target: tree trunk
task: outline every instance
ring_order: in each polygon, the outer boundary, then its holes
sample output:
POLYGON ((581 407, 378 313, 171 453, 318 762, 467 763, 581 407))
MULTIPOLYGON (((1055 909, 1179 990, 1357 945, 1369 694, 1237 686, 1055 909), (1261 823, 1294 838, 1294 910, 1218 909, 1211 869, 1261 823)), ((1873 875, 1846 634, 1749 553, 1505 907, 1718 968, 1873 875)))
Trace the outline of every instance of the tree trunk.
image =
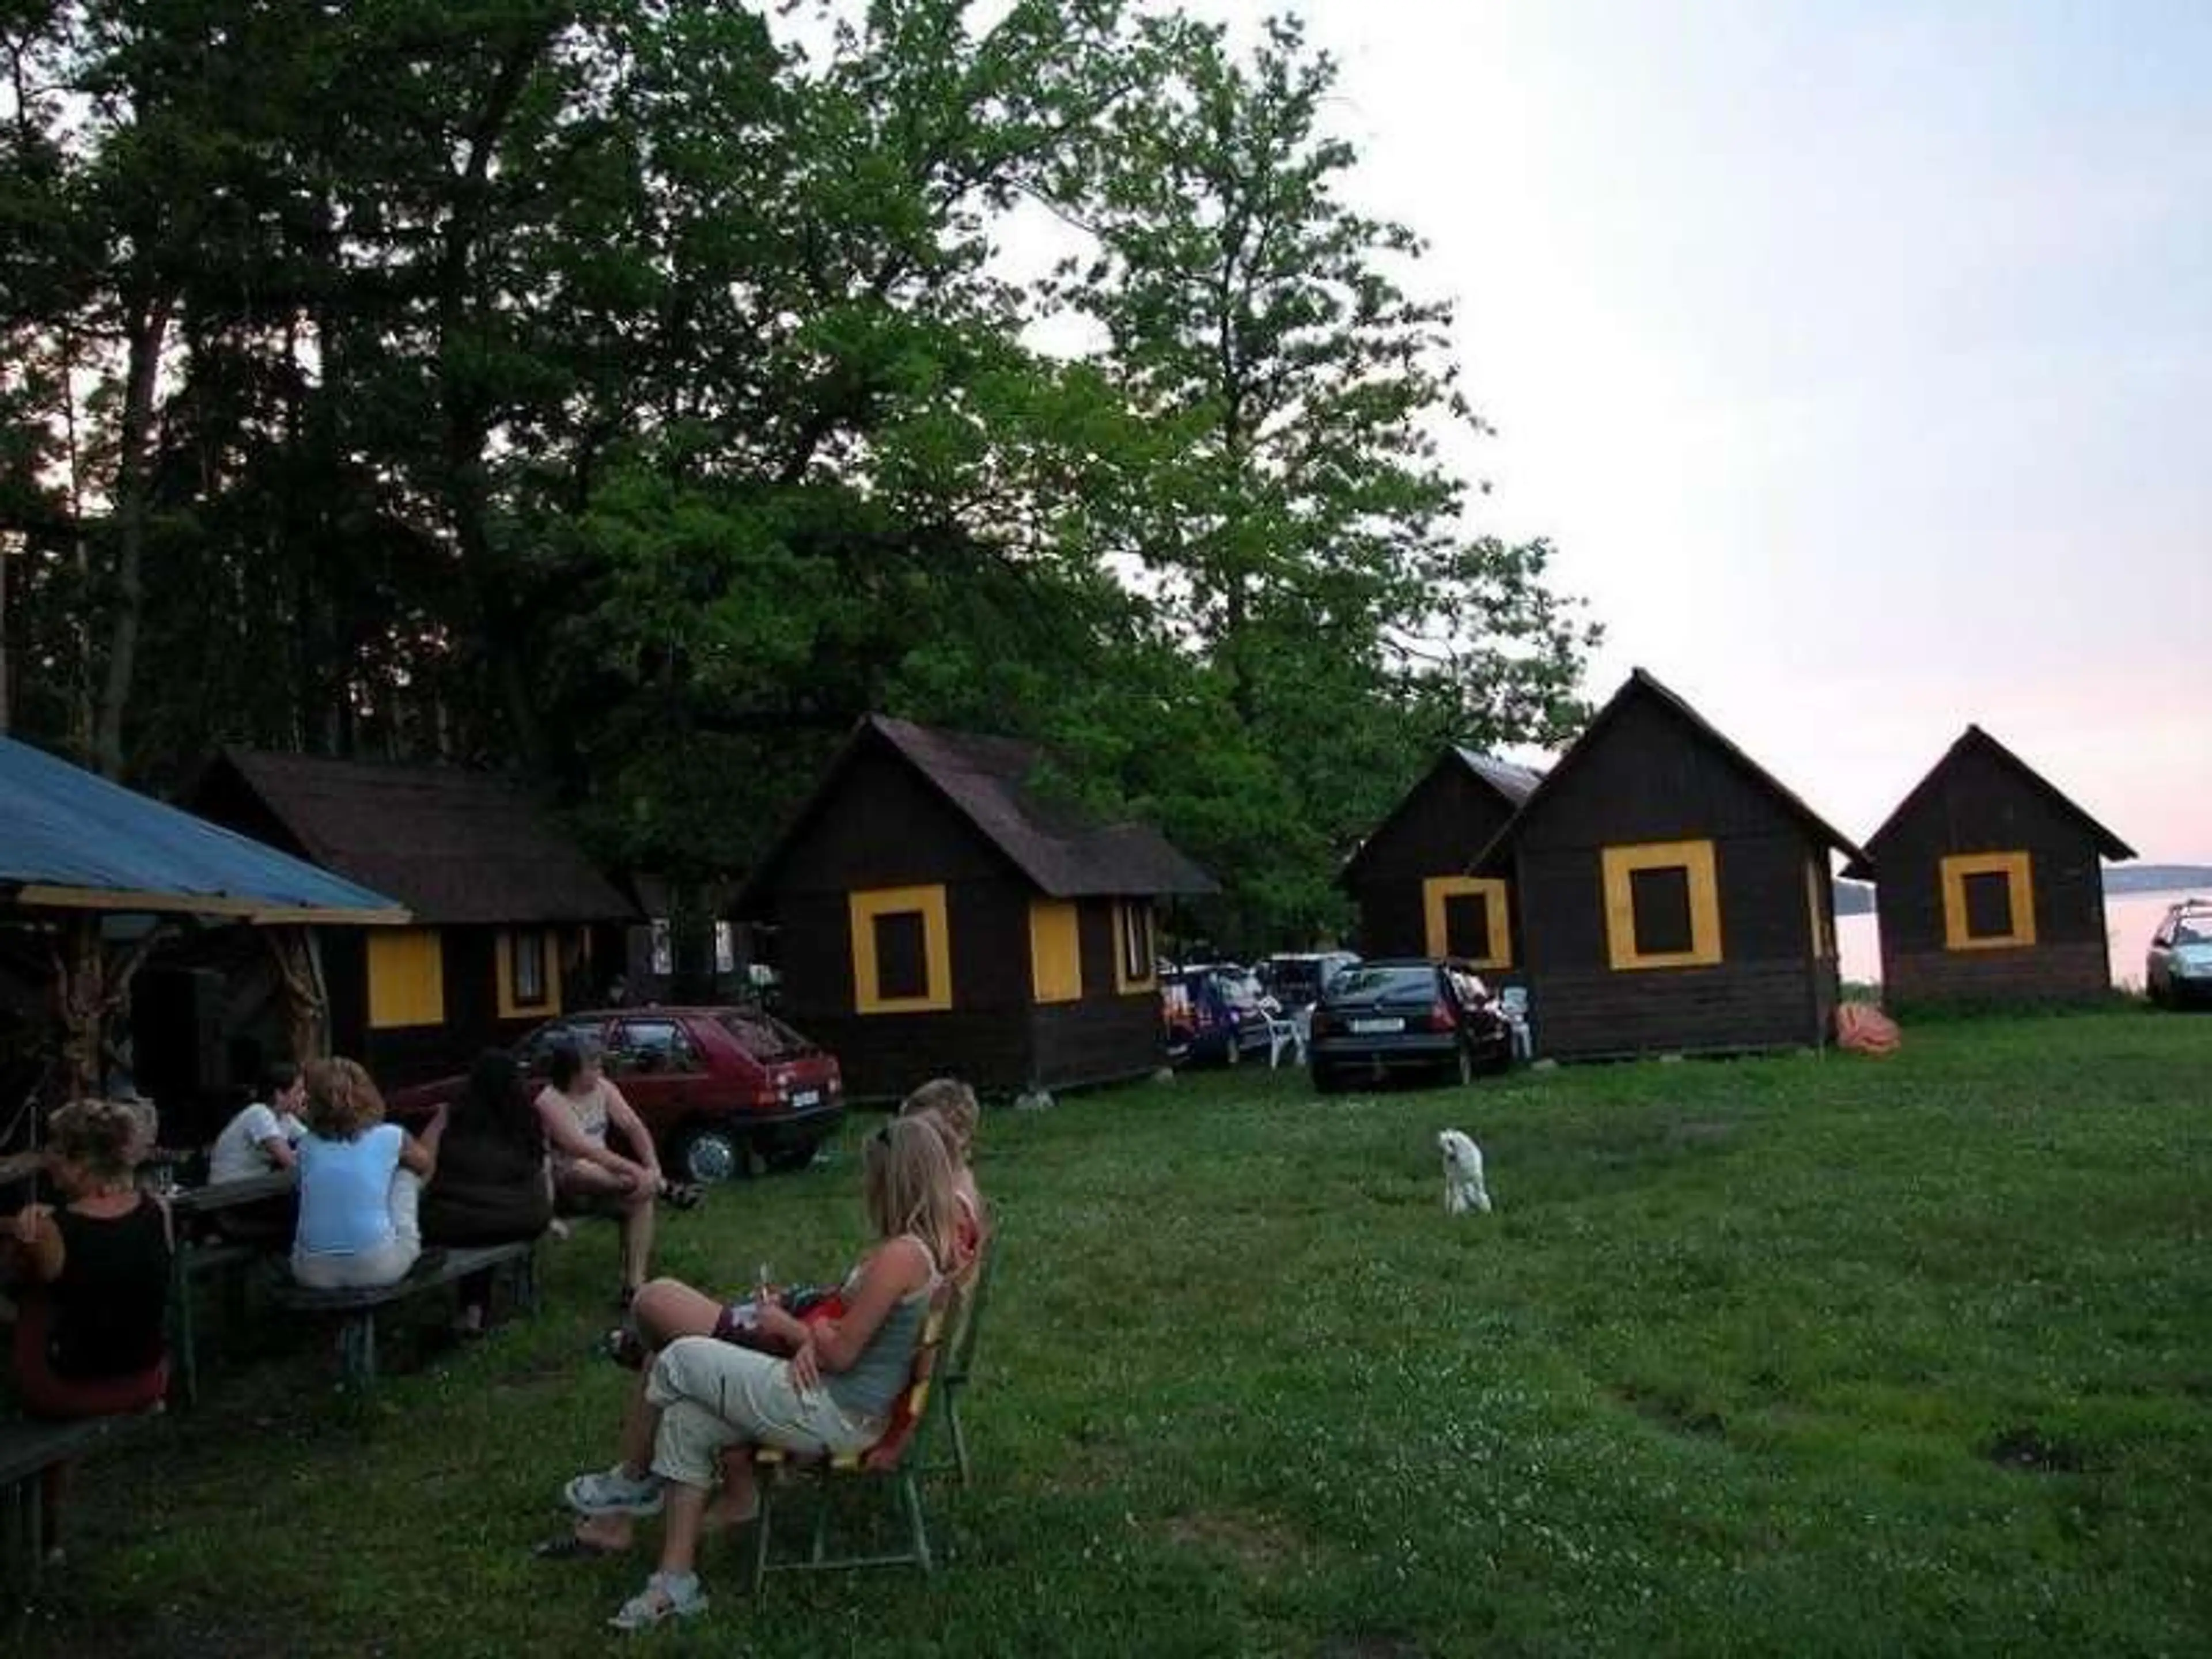
POLYGON ((295 1065, 328 1055, 328 1000, 313 936, 307 927, 269 928, 264 934, 279 976, 290 1057, 295 1065))
POLYGON ((94 755, 100 772, 109 778, 120 778, 124 765, 123 720, 131 690, 143 600, 143 561, 149 514, 150 447, 160 366, 172 309, 172 301, 165 295, 140 309, 129 329, 126 374, 115 486, 115 515, 117 526, 116 601, 105 678, 98 707, 94 755))

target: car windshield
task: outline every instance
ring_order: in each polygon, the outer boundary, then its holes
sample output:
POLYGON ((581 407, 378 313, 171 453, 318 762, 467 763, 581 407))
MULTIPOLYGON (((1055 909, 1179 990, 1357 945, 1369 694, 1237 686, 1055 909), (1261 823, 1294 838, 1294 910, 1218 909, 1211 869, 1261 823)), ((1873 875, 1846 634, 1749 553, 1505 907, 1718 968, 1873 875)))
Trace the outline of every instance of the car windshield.
POLYGON ((2173 933, 2173 942, 2178 945, 2212 944, 2212 915, 2194 915, 2182 916, 2177 922, 2173 933))
POLYGON ((755 1060, 768 1060, 793 1057, 811 1051, 811 1045, 794 1030, 765 1012, 745 1009, 729 1009, 717 1015, 718 1021, 755 1060))
POLYGON ((580 1048, 604 1043, 605 1027, 598 1022, 562 1021, 543 1027, 526 1038, 516 1050, 516 1059, 526 1074, 543 1074, 550 1066, 552 1048, 563 1042, 580 1048))
POLYGON ((1331 981, 1328 994, 1331 1000, 1422 995, 1433 992, 1436 983, 1435 970, 1428 966, 1417 964, 1404 966, 1366 966, 1348 968, 1331 981))

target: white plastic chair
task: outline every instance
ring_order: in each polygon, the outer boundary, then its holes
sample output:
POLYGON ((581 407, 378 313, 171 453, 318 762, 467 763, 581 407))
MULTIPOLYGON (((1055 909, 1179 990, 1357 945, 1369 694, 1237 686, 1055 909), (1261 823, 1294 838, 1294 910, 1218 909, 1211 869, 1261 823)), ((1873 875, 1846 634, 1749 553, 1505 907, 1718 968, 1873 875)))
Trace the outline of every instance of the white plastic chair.
POLYGON ((1533 1054, 1533 1037, 1528 1018, 1528 994, 1526 987, 1514 986, 1502 988, 1498 996, 1498 1012, 1509 1026, 1513 1056, 1517 1060, 1529 1060, 1533 1054))

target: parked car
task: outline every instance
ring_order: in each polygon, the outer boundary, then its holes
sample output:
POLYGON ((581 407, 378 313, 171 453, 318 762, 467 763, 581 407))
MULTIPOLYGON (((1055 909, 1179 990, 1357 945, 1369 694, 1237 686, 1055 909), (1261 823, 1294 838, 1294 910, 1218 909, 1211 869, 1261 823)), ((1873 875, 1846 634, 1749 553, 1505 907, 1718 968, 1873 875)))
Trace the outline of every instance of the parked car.
POLYGON ((2181 1006, 2195 1002, 2212 1004, 2212 900, 2190 898, 2171 907, 2155 931, 2147 953, 2145 982, 2147 994, 2153 1002, 2165 1006, 2181 1006))
POLYGON ((1481 1073, 1505 1070, 1512 1061, 1511 1030, 1488 988, 1474 969, 1457 961, 1409 958, 1365 962, 1336 975, 1312 1013, 1308 1053, 1311 1075, 1317 1091, 1332 1093, 1358 1078, 1416 1071, 1455 1074, 1465 1083, 1481 1073))
POLYGON ((1271 1046, 1269 1016, 1261 1004, 1261 994, 1250 971, 1234 963, 1188 965, 1162 977, 1161 990, 1168 1058, 1173 1064, 1237 1064, 1255 1050, 1264 1055, 1271 1046))
MULTIPOLYGON (((532 1031, 514 1050, 527 1076, 544 1076, 554 1046, 563 1039, 592 1038, 602 1045, 607 1070, 654 1139, 665 1169, 693 1182, 718 1182, 743 1172, 755 1153, 772 1170, 803 1168, 837 1126, 847 1109, 837 1060, 774 1016, 755 1007, 724 1006, 624 1008, 570 1013, 532 1031)), ((396 1116, 412 1116, 459 1097, 467 1079, 455 1076, 394 1093, 390 1103, 396 1116)))
POLYGON ((1315 1006, 1335 976, 1362 960, 1356 953, 1346 950, 1316 952, 1279 953, 1271 956, 1260 966, 1259 975, 1266 992, 1273 997, 1285 1012, 1315 1006))

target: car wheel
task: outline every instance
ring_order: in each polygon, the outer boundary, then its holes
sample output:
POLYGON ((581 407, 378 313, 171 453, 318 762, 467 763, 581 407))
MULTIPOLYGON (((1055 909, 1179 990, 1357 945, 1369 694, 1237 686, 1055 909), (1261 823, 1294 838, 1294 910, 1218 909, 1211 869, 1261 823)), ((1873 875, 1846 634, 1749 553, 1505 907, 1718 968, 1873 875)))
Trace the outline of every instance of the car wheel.
POLYGON ((786 1173, 805 1170, 811 1165, 819 1149, 820 1141, 807 1141, 803 1143, 785 1145, 764 1155, 763 1161, 767 1169, 772 1172, 786 1173))
POLYGON ((686 1181, 703 1185, 726 1182, 748 1173, 746 1150, 733 1131, 721 1124, 696 1127, 685 1133, 678 1147, 676 1161, 686 1181))

